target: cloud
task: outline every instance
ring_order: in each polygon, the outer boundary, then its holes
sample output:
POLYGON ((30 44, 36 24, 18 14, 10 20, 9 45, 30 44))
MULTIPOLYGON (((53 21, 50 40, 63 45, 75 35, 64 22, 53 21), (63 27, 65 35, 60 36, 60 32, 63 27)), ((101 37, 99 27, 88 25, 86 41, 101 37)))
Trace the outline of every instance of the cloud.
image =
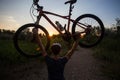
POLYGON ((11 22, 15 22, 17 21, 13 18, 15 17, 10 16, 6 17, 9 19, 7 20, 11 22))
POLYGON ((17 21, 13 18, 15 17, 10 16, 6 16, 2 15, 0 17, 0 21, 5 22, 15 22, 17 21))
POLYGON ((0 15, 0 27, 1 29, 5 29, 16 30, 19 26, 18 22, 15 20, 13 16, 10 16, 0 15))

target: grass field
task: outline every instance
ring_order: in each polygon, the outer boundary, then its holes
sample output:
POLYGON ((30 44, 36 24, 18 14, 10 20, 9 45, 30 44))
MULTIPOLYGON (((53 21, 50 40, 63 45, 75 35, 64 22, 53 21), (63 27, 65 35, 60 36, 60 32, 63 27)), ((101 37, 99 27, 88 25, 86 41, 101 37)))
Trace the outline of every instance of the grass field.
POLYGON ((102 60, 105 65, 103 65, 101 70, 104 74, 105 75, 112 78, 114 80, 120 80, 120 34, 119 36, 115 34, 113 34, 111 35, 105 36, 102 42, 95 48, 95 52, 94 56, 98 59, 102 60))
POLYGON ((28 58, 27 58, 22 55, 19 54, 21 53, 18 53, 13 44, 13 40, 0 40, 0 46, 1 44, 0 49, 0 62, 4 63, 5 64, 9 64, 22 63, 26 62, 32 59, 28 58))
MULTIPOLYGON (((13 41, 14 40, 8 40, 4 39, 6 40, 2 39, 4 40, 0 40, 0 45, 1 43, 0 50, 0 62, 5 63, 5 64, 10 63, 10 64, 13 63, 13 64, 16 63, 20 63, 27 62, 32 59, 30 58, 28 58, 22 55, 18 52, 14 46, 13 41)), ((68 43, 65 42, 65 40, 64 42, 60 36, 58 37, 56 36, 51 38, 51 43, 49 44, 55 43, 53 42, 57 42, 61 43, 62 47, 63 47, 65 48, 62 48, 62 52, 61 52, 60 56, 62 56, 66 54, 68 49, 68 43)), ((34 53, 36 47, 37 50, 37 47, 40 48, 37 46, 38 47, 34 46, 33 44, 28 43, 24 43, 20 41, 20 45, 23 49, 23 51, 27 51, 28 53, 32 52, 30 53, 34 53)), ((36 59, 43 60, 43 57, 39 57, 35 58, 31 58, 33 59, 36 59)), ((70 49, 70 45, 69 43, 69 47, 70 49)), ((51 53, 50 49, 49 52, 50 53, 51 53)), ((40 51, 36 51, 36 53, 38 52, 40 51)))

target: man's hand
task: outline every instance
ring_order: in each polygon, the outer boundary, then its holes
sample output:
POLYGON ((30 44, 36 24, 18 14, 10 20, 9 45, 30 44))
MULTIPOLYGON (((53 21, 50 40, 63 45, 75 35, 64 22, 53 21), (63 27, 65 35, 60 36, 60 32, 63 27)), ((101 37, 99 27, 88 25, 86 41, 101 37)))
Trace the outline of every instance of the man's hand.
POLYGON ((68 58, 66 59, 70 59, 74 52, 79 43, 80 36, 80 32, 76 32, 76 33, 72 35, 75 39, 75 40, 72 47, 65 56, 68 58))
POLYGON ((38 28, 33 28, 32 30, 33 34, 38 34, 38 28))
POLYGON ((73 36, 77 41, 81 36, 80 32, 75 32, 77 33, 73 34, 73 36))

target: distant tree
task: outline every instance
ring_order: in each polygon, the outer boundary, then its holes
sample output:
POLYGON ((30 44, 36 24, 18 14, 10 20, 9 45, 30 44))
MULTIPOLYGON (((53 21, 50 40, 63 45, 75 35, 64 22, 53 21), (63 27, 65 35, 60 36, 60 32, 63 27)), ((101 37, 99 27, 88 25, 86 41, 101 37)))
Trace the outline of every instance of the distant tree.
POLYGON ((116 18, 115 21, 116 19, 116 24, 117 30, 117 34, 120 34, 120 18, 116 18))
POLYGON ((0 33, 1 35, 2 31, 0 28, 0 33))
POLYGON ((12 30, 0 29, 0 39, 5 40, 12 39, 15 32, 16 31, 12 30))

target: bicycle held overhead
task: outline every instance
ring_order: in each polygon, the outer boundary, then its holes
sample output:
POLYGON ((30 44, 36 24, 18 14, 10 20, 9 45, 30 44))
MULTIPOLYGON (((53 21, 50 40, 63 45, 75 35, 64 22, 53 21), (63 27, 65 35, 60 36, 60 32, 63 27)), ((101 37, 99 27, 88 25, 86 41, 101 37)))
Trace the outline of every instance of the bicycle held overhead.
MULTIPOLYGON (((48 20, 47 16, 44 14, 48 14, 60 17, 66 19, 68 19, 68 26, 67 30, 69 33, 70 21, 74 22, 72 21, 75 21, 71 19, 71 15, 73 15, 71 13, 73 8, 75 7, 71 5, 73 5, 77 0, 71 0, 64 3, 66 4, 70 3, 70 5, 69 14, 67 16, 63 16, 58 14, 46 11, 43 10, 43 6, 40 6, 38 3, 39 0, 34 0, 33 2, 33 6, 36 6, 38 8, 36 9, 39 13, 39 16, 38 14, 37 19, 35 23, 38 24, 39 24, 39 22, 42 16, 47 19, 52 26, 54 26, 54 28, 56 28, 55 25, 52 24, 50 20, 48 20)), ((60 33, 61 33, 59 30, 57 31, 60 33)), ((64 28, 66 26, 65 24, 64 28)), ((57 22, 58 24, 58 21, 57 22)))
MULTIPOLYGON (((49 49, 51 40, 50 40, 49 36, 49 32, 45 29, 46 27, 41 26, 43 25, 39 25, 40 20, 42 19, 41 17, 45 18, 46 21, 51 24, 51 25, 61 36, 63 40, 68 42, 70 40, 73 38, 75 40, 76 38, 71 35, 73 35, 77 32, 79 32, 80 33, 79 46, 87 48, 93 47, 94 46, 101 42, 102 38, 103 40, 104 32, 104 26, 101 20, 96 15, 90 14, 85 14, 81 15, 77 18, 74 20, 75 19, 71 19, 72 14, 71 13, 74 7, 73 4, 74 4, 78 1, 76 0, 70 0, 65 2, 65 4, 69 4, 69 14, 66 16, 60 15, 52 12, 46 11, 44 11, 44 7, 38 4, 39 0, 33 0, 33 4, 32 5, 31 10, 37 10, 38 12, 38 17, 37 15, 35 23, 29 23, 22 26, 16 31, 14 38, 14 43, 15 47, 18 51, 20 53, 25 56, 30 57, 34 57, 39 56, 41 55, 40 50, 38 47, 38 46, 34 40, 35 40, 34 37, 32 30, 34 28, 38 28, 38 31, 40 35, 42 38, 42 42, 44 45, 46 50, 48 50, 49 49), (63 26, 58 22, 60 21, 52 22, 52 20, 46 15, 48 14, 54 16, 56 16, 65 19, 67 22, 68 23, 63 26), (69 25, 72 24, 72 26, 69 25)), ((33 13, 33 11, 31 11, 31 16, 33 13)))

